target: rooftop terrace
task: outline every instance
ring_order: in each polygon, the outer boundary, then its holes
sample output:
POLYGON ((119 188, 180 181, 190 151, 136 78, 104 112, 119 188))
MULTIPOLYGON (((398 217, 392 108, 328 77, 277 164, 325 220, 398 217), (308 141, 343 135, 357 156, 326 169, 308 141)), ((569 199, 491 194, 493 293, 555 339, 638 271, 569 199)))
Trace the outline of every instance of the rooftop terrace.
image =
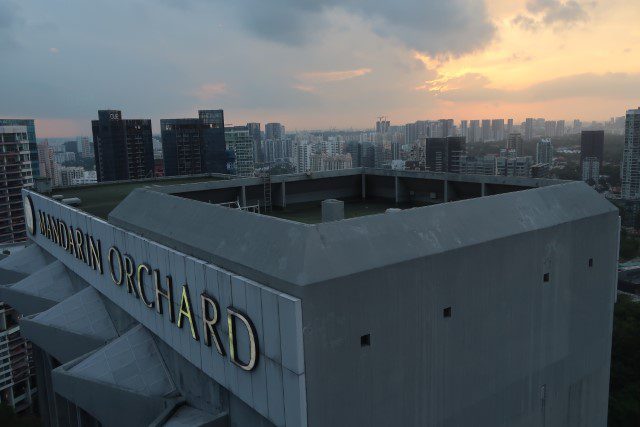
POLYGON ((135 189, 144 187, 155 188, 171 185, 208 182, 221 180, 225 176, 195 176, 193 177, 184 177, 153 179, 149 179, 81 185, 53 189, 52 195, 61 195, 65 198, 72 198, 76 197, 81 199, 81 204, 79 208, 84 211, 100 218, 107 219, 109 212, 115 208, 121 201, 135 189))
MULTIPOLYGON (((381 213, 392 207, 403 209, 505 193, 558 184, 562 182, 557 180, 494 176, 469 175, 408 171, 399 171, 363 168, 345 170, 272 176, 271 181, 272 204, 273 208, 269 215, 289 220, 311 224, 321 222, 321 202, 326 199, 337 199, 345 201, 345 219, 381 213)), ((135 189, 144 188, 171 195, 212 204, 235 202, 241 206, 260 205, 260 211, 264 212, 264 184, 261 178, 232 178, 227 175, 202 175, 204 176, 181 177, 95 184, 54 189, 53 194, 82 199, 78 208, 93 215, 106 219, 114 208, 135 189)))

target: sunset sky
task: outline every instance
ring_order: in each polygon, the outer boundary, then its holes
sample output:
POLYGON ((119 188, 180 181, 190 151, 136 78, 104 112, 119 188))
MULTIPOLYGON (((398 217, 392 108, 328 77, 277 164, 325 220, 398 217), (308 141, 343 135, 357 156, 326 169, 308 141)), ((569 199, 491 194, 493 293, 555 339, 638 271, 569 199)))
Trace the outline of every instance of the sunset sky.
POLYGON ((67 0, 0 0, 0 117, 36 118, 39 137, 73 136, 90 133, 90 122, 100 108, 121 108, 124 118, 152 118, 155 132, 160 118, 193 117, 199 108, 224 108, 227 123, 279 121, 288 129, 371 128, 377 116, 384 115, 395 125, 422 119, 452 118, 461 119, 544 117, 550 119, 602 120, 640 106, 640 0, 565 1, 561 0, 447 0, 143 0, 67 0))

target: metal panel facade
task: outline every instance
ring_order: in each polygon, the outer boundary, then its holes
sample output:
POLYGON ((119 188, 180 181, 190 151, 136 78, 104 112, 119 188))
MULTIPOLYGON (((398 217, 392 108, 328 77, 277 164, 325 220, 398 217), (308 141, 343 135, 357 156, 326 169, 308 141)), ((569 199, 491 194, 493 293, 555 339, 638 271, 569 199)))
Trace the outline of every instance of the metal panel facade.
MULTIPOLYGON (((305 375, 302 334, 302 307, 299 299, 262 285, 119 228, 97 218, 33 192, 23 190, 23 198, 31 197, 35 218, 35 230, 29 237, 164 341, 176 351, 259 413, 278 425, 307 425, 305 375), (122 256, 128 255, 136 266, 147 263, 149 271, 158 270, 162 285, 166 290, 165 276, 171 275, 173 283, 173 301, 175 321, 171 321, 165 299, 162 314, 144 304, 143 299, 128 291, 126 281, 118 286, 111 278, 109 254, 110 247, 116 247, 122 256), (100 242, 100 254, 103 272, 93 268, 40 232, 41 221, 40 212, 62 221, 70 228, 82 231, 87 240, 90 235, 95 242, 100 242), (257 341, 257 361, 254 368, 248 371, 231 362, 227 308, 243 313, 252 323, 257 341), (201 303, 203 293, 218 302, 219 321, 215 325, 223 348, 224 356, 217 351, 214 343, 210 346, 205 345, 201 303), (188 283, 189 305, 199 340, 193 339, 189 321, 183 316, 181 329, 176 325, 182 306, 182 288, 188 283)), ((249 335, 236 318, 237 357, 243 361, 248 359, 249 335)), ((143 270, 142 287, 149 301, 155 297, 152 275, 143 270)))

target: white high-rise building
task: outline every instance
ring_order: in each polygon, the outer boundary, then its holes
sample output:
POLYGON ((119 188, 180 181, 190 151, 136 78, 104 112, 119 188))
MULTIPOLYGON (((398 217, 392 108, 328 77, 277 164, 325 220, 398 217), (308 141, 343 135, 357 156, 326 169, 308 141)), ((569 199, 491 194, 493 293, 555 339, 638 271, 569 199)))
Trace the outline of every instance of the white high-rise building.
POLYGON ((225 127, 225 141, 228 149, 233 151, 235 154, 235 174, 241 176, 253 176, 255 168, 253 150, 253 140, 250 135, 249 130, 246 126, 225 127))
POLYGON ((597 182, 598 178, 600 174, 599 167, 599 159, 596 157, 584 157, 582 164, 582 180, 586 182, 592 181, 597 182))
POLYGON ((311 170, 311 160, 312 148, 308 141, 296 141, 294 144, 294 163, 296 168, 296 172, 303 173, 311 170))
POLYGON ((539 140, 536 146, 536 163, 541 164, 546 164, 551 165, 553 160, 553 149, 552 142, 550 138, 544 138, 539 140))
POLYGON ((621 194, 624 199, 640 199, 640 107, 637 109, 631 109, 626 112, 625 131, 625 141, 623 153, 623 159, 621 167, 622 183, 621 194))

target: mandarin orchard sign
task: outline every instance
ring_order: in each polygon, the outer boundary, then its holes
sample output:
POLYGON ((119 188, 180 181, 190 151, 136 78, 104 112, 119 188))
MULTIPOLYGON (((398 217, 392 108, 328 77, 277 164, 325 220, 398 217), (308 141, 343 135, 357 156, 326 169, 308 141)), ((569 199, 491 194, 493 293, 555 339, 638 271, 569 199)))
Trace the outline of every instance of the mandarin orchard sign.
MULTIPOLYGON (((115 245, 103 249, 101 240, 86 232, 78 226, 74 227, 42 210, 38 210, 39 234, 55 244, 89 268, 101 275, 108 275, 112 284, 124 290, 148 310, 153 310, 159 316, 168 316, 170 322, 180 329, 188 325, 192 339, 210 347, 214 346, 217 352, 244 371, 251 371, 255 369, 259 353, 257 336, 254 324, 246 314, 231 306, 226 307, 224 314, 228 329, 228 342, 224 345, 217 330, 222 317, 218 301, 204 291, 196 297, 191 295, 188 283, 174 283, 171 271, 161 271, 159 265, 154 265, 143 260, 134 260, 132 256, 124 253, 115 245), (248 355, 244 361, 240 359, 237 338, 239 328, 243 328, 248 336, 248 347, 242 353, 248 355)), ((24 199, 25 214, 28 230, 33 236, 36 232, 35 223, 36 217, 32 199, 28 194, 24 199)))

